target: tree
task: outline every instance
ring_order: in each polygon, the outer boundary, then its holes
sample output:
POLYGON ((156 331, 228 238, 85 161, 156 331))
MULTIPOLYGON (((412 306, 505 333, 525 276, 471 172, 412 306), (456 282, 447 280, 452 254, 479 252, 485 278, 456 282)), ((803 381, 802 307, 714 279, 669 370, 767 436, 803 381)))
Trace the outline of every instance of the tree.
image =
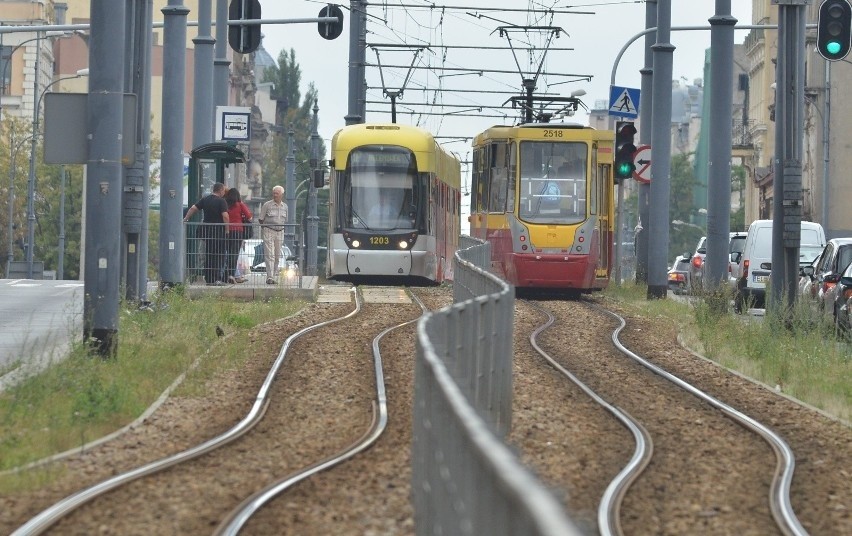
POLYGON ((694 203, 693 192, 697 184, 691 159, 693 153, 673 155, 671 162, 670 201, 670 221, 685 222, 681 224, 670 223, 668 257, 669 263, 676 256, 686 252, 692 252, 703 232, 694 220, 697 211, 694 203))

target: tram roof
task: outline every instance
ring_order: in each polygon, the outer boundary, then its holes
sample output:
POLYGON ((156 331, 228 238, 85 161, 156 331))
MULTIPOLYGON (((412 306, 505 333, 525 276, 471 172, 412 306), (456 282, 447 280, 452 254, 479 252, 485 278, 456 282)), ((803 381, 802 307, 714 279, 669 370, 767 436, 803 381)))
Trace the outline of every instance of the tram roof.
POLYGON ((332 155, 335 169, 344 169, 350 152, 360 147, 371 145, 392 145, 408 148, 415 153, 419 171, 424 172, 429 171, 439 173, 443 181, 456 188, 460 187, 459 161, 437 143, 431 133, 421 128, 409 125, 394 123, 365 123, 346 126, 336 132, 332 141, 332 155))

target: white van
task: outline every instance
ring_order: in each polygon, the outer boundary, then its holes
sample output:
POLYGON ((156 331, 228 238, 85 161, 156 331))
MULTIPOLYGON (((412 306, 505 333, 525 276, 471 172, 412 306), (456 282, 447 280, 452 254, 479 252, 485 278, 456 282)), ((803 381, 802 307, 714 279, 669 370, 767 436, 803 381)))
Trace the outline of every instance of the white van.
MULTIPOLYGON (((773 220, 755 220, 749 227, 743 249, 741 254, 731 253, 731 260, 737 262, 737 272, 735 294, 735 310, 742 313, 747 302, 752 301, 757 306, 763 306, 765 300, 766 284, 769 278, 771 271, 773 220)), ((825 246, 826 242, 824 230, 819 223, 802 221, 801 226, 800 251, 800 266, 812 262, 825 246)))

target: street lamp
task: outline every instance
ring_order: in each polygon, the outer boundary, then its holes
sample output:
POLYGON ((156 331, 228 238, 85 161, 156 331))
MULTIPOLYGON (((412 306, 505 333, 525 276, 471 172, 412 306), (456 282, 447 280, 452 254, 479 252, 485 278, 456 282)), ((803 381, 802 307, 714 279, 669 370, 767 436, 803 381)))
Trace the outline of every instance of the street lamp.
POLYGON ((11 268, 11 264, 14 260, 13 222, 14 216, 14 180, 15 176, 17 155, 20 148, 28 141, 31 135, 23 138, 15 143, 10 143, 9 177, 10 185, 7 202, 8 206, 8 219, 7 223, 8 241, 6 272, 8 278, 11 268))
MULTIPOLYGON (((33 279, 33 260, 34 244, 35 222, 34 202, 35 186, 35 164, 37 143, 39 128, 39 115, 42 98, 49 88, 58 83, 65 80, 74 79, 84 76, 88 76, 88 68, 77 71, 76 75, 59 78, 46 85, 37 98, 33 110, 31 149, 29 167, 27 210, 27 249, 26 253, 27 271, 27 279, 33 279)), ((39 59, 40 53, 36 58, 36 70, 34 88, 38 89, 38 71, 39 59)))
MULTIPOLYGON (((42 38, 41 32, 39 32, 36 37, 25 40, 12 47, 3 66, 2 80, 1 78, 0 83, 2 85, 2 89, 0 89, 0 96, 6 93, 6 80, 8 73, 9 65, 11 64, 14 53, 24 45, 34 41, 38 41, 37 47, 39 50, 37 53, 37 62, 40 55, 40 39, 42 38)), ((44 37, 67 36, 72 34, 62 31, 48 31, 44 33, 44 37)), ((37 70, 36 72, 36 84, 34 87, 34 95, 37 90, 37 70)), ((2 100, 0 100, 0 111, 2 111, 2 100)), ((2 115, 0 115, 0 119, 2 119, 2 115)))

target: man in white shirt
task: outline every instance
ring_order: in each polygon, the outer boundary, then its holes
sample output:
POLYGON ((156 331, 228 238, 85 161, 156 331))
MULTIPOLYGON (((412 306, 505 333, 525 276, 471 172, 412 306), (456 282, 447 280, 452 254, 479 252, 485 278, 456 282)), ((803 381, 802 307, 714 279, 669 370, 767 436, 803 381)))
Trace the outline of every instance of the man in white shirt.
POLYGON ((283 201, 284 187, 277 185, 272 188, 273 199, 264 203, 260 209, 258 220, 261 225, 264 248, 264 256, 267 279, 266 284, 276 284, 275 277, 278 273, 284 236, 285 225, 287 221, 287 206, 283 201))

